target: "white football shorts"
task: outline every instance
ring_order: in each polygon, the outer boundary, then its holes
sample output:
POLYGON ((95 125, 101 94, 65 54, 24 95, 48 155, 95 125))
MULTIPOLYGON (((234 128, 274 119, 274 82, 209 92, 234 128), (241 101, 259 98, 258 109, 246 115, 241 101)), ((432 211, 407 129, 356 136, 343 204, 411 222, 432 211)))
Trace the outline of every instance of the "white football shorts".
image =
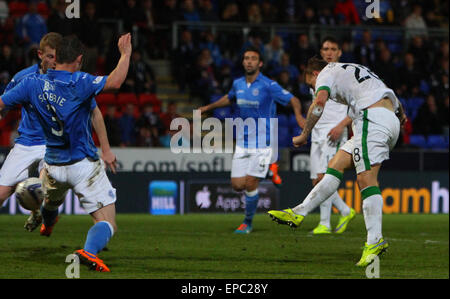
POLYGON ((310 179, 317 179, 319 174, 325 174, 328 167, 328 162, 332 159, 339 149, 347 140, 347 130, 344 130, 343 135, 339 141, 332 143, 327 139, 320 141, 311 143, 310 156, 310 179))
POLYGON ((26 146, 19 144, 15 144, 11 150, 6 158, 0 171, 0 186, 14 186, 20 182, 28 178, 34 166, 39 172, 43 167, 43 160, 45 153, 45 145, 30 146, 26 146))
POLYGON ((235 153, 233 155, 231 171, 231 177, 234 178, 250 176, 261 178, 265 178, 267 174, 270 164, 272 156, 272 150, 269 146, 268 148, 247 149, 239 147, 236 147, 235 153))
POLYGON ((63 166, 50 165, 43 163, 46 171, 43 181, 44 196, 54 203, 63 202, 68 189, 72 189, 79 199, 82 207, 89 214, 105 206, 115 203, 116 199, 116 189, 113 188, 106 174, 103 162, 100 158, 97 162, 86 159, 80 161, 71 165, 63 166))
POLYGON ((357 118, 353 120, 353 130, 354 136, 343 145, 340 149, 352 155, 357 174, 371 169, 372 165, 380 164, 384 161, 389 159, 389 153, 394 147, 398 139, 400 131, 400 122, 395 113, 385 108, 379 107, 364 109, 357 118))

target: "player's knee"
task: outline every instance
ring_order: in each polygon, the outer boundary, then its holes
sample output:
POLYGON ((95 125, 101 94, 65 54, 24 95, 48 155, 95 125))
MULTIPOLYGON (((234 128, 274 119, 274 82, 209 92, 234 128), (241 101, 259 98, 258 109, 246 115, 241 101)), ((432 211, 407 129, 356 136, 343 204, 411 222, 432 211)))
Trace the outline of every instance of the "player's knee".
POLYGON ((237 181, 232 181, 232 187, 234 191, 240 192, 245 190, 246 186, 245 181, 235 180, 237 181))
POLYGON ((361 175, 361 174, 357 176, 357 181, 359 189, 362 190, 365 188, 378 185, 378 184, 377 180, 368 175, 361 175))
POLYGON ((0 208, 3 204, 5 200, 11 196, 13 192, 13 188, 8 186, 0 186, 0 208))

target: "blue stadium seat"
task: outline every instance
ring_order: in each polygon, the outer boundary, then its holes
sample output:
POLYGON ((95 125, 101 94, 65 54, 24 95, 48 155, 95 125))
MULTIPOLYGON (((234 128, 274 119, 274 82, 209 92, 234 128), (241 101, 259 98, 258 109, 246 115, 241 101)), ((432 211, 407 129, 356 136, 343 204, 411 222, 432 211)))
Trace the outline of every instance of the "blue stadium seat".
POLYGON ((428 147, 428 148, 435 149, 444 149, 449 147, 448 140, 442 135, 429 135, 427 139, 428 147))
POLYGON ((425 148, 427 147, 427 142, 425 136, 421 135, 410 135, 410 144, 418 147, 425 148))

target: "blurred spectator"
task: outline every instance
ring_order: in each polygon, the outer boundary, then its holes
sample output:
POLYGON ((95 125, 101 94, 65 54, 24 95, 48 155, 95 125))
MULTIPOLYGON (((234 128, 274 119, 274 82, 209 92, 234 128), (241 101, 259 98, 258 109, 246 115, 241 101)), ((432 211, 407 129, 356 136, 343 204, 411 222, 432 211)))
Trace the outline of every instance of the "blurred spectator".
POLYGON ((161 43, 159 39, 162 37, 160 33, 155 32, 155 11, 153 7, 153 0, 144 0, 141 2, 141 6, 143 17, 139 24, 139 34, 138 38, 139 42, 139 46, 149 57, 154 58, 161 57, 160 48, 168 49, 165 41, 161 43))
POLYGON ((391 53, 388 48, 385 48, 381 50, 379 59, 375 65, 373 71, 384 81, 386 85, 392 87, 390 88, 395 88, 396 84, 397 85, 396 81, 396 77, 398 76, 396 67, 394 66, 392 58, 391 53))
POLYGON ((209 50, 213 59, 214 65, 219 67, 222 63, 222 55, 221 50, 219 46, 215 41, 216 38, 214 34, 210 31, 204 31, 206 32, 202 32, 202 41, 199 45, 199 49, 201 50, 205 48, 209 50))
POLYGON ((102 37, 99 23, 98 23, 96 15, 96 6, 94 2, 88 2, 85 7, 85 10, 81 17, 80 22, 80 32, 79 36, 85 47, 85 51, 83 57, 83 71, 88 73, 95 74, 96 72, 97 60, 99 53, 99 48, 101 45, 100 41, 102 40, 102 37))
POLYGON ((336 25, 337 22, 335 16, 334 16, 330 7, 324 7, 319 11, 318 18, 318 23, 322 25, 332 25, 332 26, 336 25))
POLYGON ((18 71, 20 66, 19 65, 17 58, 13 52, 11 46, 7 44, 2 45, 2 50, 0 54, 0 71, 2 72, 6 72, 11 79, 18 71))
POLYGON ((191 81, 190 73, 194 67, 195 59, 197 53, 197 49, 193 42, 192 33, 188 30, 184 30, 181 35, 181 39, 177 49, 174 54, 173 67, 174 68, 173 73, 179 86, 180 91, 184 91, 187 83, 191 81))
POLYGON ((425 103, 420 107, 417 115, 414 121, 413 126, 414 134, 421 134, 425 135, 442 134, 443 132, 443 125, 445 124, 445 120, 441 118, 441 113, 438 108, 434 95, 428 95, 425 103))
MULTIPOLYGON (((8 72, 4 71, 2 72, 0 72, 0 95, 4 93, 4 91, 10 80, 10 76, 8 72)), ((2 69, 1 66, 0 69, 2 69)))
POLYGON ((2 25, 8 17, 9 15, 9 10, 8 3, 4 0, 0 0, 0 25, 2 25))
POLYGON ((266 65, 267 71, 269 71, 274 68, 279 66, 281 62, 281 58, 284 53, 285 53, 283 47, 283 42, 282 38, 278 35, 274 35, 274 36, 270 42, 264 46, 264 64, 266 65))
POLYGON ((306 8, 304 11, 303 17, 299 19, 300 24, 310 25, 314 25, 318 23, 318 19, 314 10, 312 7, 306 7, 306 8))
POLYGON ((252 30, 248 33, 248 37, 247 40, 243 45, 241 48, 240 54, 239 55, 239 59, 242 57, 246 49, 253 47, 257 48, 260 52, 263 58, 265 54, 264 51, 264 46, 261 34, 262 33, 256 30, 252 30))
POLYGON ((120 118, 119 122, 121 130, 121 146, 134 146, 136 139, 136 129, 135 109, 135 105, 129 102, 125 107, 124 112, 120 118))
POLYGON ((354 55, 354 52, 351 47, 351 43, 347 40, 344 40, 342 43, 342 56, 341 54, 340 62, 355 63, 356 61, 356 59, 354 55))
POLYGON ((133 32, 133 27, 142 22, 145 20, 145 17, 141 7, 138 6, 136 0, 126 0, 126 2, 125 6, 122 11, 121 18, 123 20, 123 24, 125 32, 133 32))
POLYGON ((365 30, 362 34, 361 44, 357 45, 354 50, 356 61, 361 64, 372 68, 374 66, 376 58, 376 52, 375 45, 372 41, 371 31, 365 30))
POLYGON ((443 129, 444 135, 449 136, 449 117, 450 113, 449 108, 449 94, 447 93, 442 105, 439 110, 440 112, 440 119, 442 120, 443 124, 443 129))
POLYGON ((156 85, 155 76, 153 70, 149 64, 142 58, 141 50, 137 49, 132 52, 132 55, 128 72, 127 78, 123 87, 122 92, 133 92, 137 94, 144 93, 156 93, 156 85))
POLYGON ((296 82, 299 75, 299 71, 297 67, 290 62, 290 57, 288 53, 284 53, 281 57, 281 61, 279 66, 274 69, 273 74, 274 76, 278 76, 282 71, 287 71, 289 75, 289 78, 290 82, 296 82))
POLYGON ((156 16, 156 19, 157 23, 161 24, 170 25, 176 21, 181 19, 177 8, 177 0, 164 0, 164 4, 156 16))
POLYGON ((162 114, 161 119, 162 122, 164 127, 164 130, 170 130, 170 125, 173 119, 181 117, 180 116, 177 112, 177 107, 176 102, 172 101, 170 101, 167 105, 167 107, 166 112, 162 114))
POLYGON ((220 93, 224 94, 228 93, 231 88, 234 79, 232 75, 232 63, 228 61, 224 60, 218 71, 216 76, 218 84, 218 88, 220 93))
POLYGON ((66 16, 66 9, 68 5, 64 0, 56 0, 54 8, 47 21, 48 31, 51 32, 55 32, 59 33, 64 36, 74 34, 72 33, 77 32, 76 21, 78 19, 68 19, 66 16))
POLYGON ((226 4, 225 8, 222 13, 221 17, 222 21, 227 22, 240 22, 241 20, 239 9, 238 5, 234 2, 230 2, 226 4))
POLYGON ((310 44, 309 40, 308 35, 304 34, 300 34, 297 40, 297 44, 294 45, 289 52, 291 58, 292 64, 293 64, 301 69, 305 66, 306 66, 308 59, 312 57, 316 54, 316 50, 310 44))
POLYGON ((334 13, 337 19, 339 24, 342 24, 347 25, 352 24, 356 25, 360 24, 360 18, 357 11, 355 6, 352 0, 337 0, 336 3, 334 10, 334 13))
POLYGON ((182 15, 184 20, 186 21, 193 22, 199 22, 200 20, 200 16, 198 12, 197 11, 195 4, 193 0, 183 0, 181 12, 181 16, 182 15))
POLYGON ((408 30, 407 33, 407 37, 409 37, 413 35, 426 35, 427 33, 427 26, 422 16, 422 9, 421 5, 417 4, 414 4, 413 7, 412 13, 406 18, 405 23, 405 27, 410 30, 408 30))
POLYGON ((200 20, 206 22, 219 22, 220 20, 218 15, 213 6, 212 0, 199 0, 199 10, 200 20))
POLYGON ((415 60, 416 68, 421 72, 429 71, 427 70, 428 63, 431 59, 429 52, 426 45, 423 41, 423 38, 420 36, 415 36, 411 39, 411 43, 409 47, 408 52, 412 53, 415 58, 415 60))
POLYGON ((18 35, 26 47, 33 45, 38 45, 41 39, 47 32, 47 26, 46 22, 42 16, 38 14, 37 5, 37 1, 33 0, 28 4, 29 12, 20 19, 18 23, 18 35))
POLYGON ((199 97, 204 105, 208 104, 210 101, 211 95, 218 91, 218 83, 215 78, 215 74, 213 62, 211 55, 208 49, 203 49, 200 54, 197 58, 197 62, 195 68, 193 80, 190 90, 190 95, 193 97, 199 97))
POLYGON ((119 121, 119 120, 116 115, 117 111, 116 110, 116 106, 114 105, 108 105, 106 112, 104 116, 104 121, 106 129, 109 142, 111 146, 119 146, 121 142, 121 127, 119 121))
POLYGON ((417 96, 419 92, 419 88, 421 79, 422 79, 422 75, 416 67, 414 54, 410 53, 406 53, 404 57, 404 65, 397 70, 398 81, 397 79, 400 94, 407 97, 412 96, 417 96))
POLYGON ((261 24, 263 19, 262 18, 260 7, 257 3, 252 3, 254 4, 250 4, 247 10, 247 22, 251 24, 261 24))
POLYGON ((136 127, 138 128, 138 134, 136 142, 136 146, 159 146, 159 140, 160 132, 164 129, 160 117, 155 113, 154 113, 152 104, 146 104, 143 109, 143 113, 136 123, 136 127))
POLYGON ((277 23, 278 21, 278 10, 276 6, 272 4, 273 3, 269 0, 263 0, 261 6, 261 10, 262 22, 267 24, 268 23, 277 23))

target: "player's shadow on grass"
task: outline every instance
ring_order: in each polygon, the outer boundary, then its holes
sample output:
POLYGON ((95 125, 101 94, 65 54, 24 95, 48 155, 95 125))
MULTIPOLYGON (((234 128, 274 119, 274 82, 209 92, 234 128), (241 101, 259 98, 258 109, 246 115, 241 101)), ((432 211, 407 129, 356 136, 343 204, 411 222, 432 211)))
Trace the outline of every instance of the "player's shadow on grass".
MULTIPOLYGON (((21 261, 30 261, 34 262, 38 260, 45 260, 50 262, 61 263, 61 261, 64 261, 66 255, 73 253, 73 251, 69 250, 68 246, 62 245, 58 247, 23 247, 14 249, 16 254, 20 256, 21 261)), ((6 252, 10 253, 10 250, 1 250, 0 248, 0 253, 6 252)))

